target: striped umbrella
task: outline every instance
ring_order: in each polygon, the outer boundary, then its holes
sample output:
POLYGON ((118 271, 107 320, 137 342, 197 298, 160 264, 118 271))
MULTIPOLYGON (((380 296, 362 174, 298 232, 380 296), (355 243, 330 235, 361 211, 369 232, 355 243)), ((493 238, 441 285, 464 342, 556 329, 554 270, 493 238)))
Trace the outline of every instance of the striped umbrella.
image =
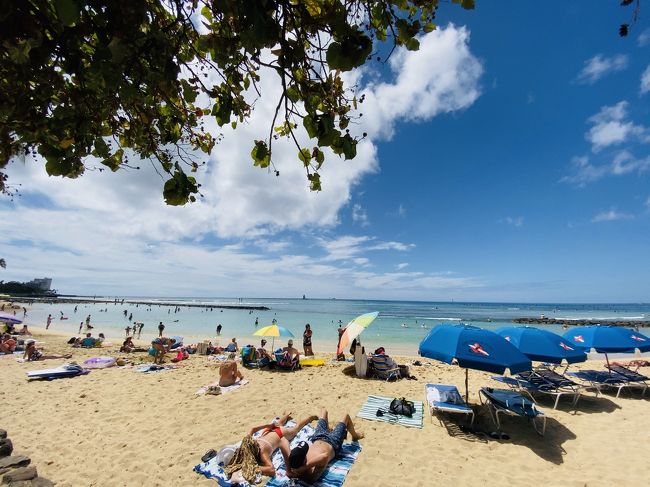
POLYGON ((3 322, 13 324, 21 324, 23 320, 21 320, 14 315, 2 312, 0 312, 0 322, 3 322))
POLYGON ((274 338, 283 336, 290 337, 294 337, 294 335, 291 331, 284 327, 276 324, 271 324, 273 325, 266 326, 256 331, 253 335, 257 336, 272 337, 272 350, 274 345, 274 338))
POLYGON ((346 327, 344 332, 341 336, 337 350, 337 355, 342 353, 342 351, 348 347, 352 341, 362 333, 378 316, 379 312, 371 312, 359 316, 350 321, 346 327))

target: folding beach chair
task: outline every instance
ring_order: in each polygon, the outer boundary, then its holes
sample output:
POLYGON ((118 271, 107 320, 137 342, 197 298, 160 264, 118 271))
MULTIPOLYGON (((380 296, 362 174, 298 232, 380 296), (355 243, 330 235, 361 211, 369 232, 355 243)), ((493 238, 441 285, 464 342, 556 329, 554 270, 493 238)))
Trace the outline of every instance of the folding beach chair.
POLYGON ((369 360, 369 364, 375 376, 379 378, 387 381, 391 379, 400 379, 401 377, 399 366, 387 355, 380 354, 376 355, 370 355, 369 360))
MULTIPOLYGON (((437 384, 426 384, 425 387, 426 402, 429 408, 429 413, 431 422, 434 412, 443 412, 453 414, 471 415, 470 426, 473 426, 475 415, 474 411, 466 404, 455 385, 437 384)), ((442 426, 442 421, 440 416, 438 418, 442 426)))
POLYGON ((585 387, 592 389, 598 394, 602 392, 602 389, 609 388, 613 388, 617 389, 616 397, 618 398, 622 390, 626 388, 641 388, 643 396, 648 386, 645 382, 631 381, 624 376, 618 373, 608 371, 584 370, 573 372, 567 372, 568 375, 578 378, 585 383, 585 387))
POLYGON ((531 421, 536 432, 541 435, 544 435, 546 426, 546 417, 542 412, 538 410, 534 402, 526 398, 521 394, 515 391, 482 387, 479 392, 479 397, 482 403, 486 403, 491 417, 498 430, 500 430, 500 420, 499 415, 502 414, 513 416, 525 417, 531 421), (539 418, 542 422, 541 432, 535 420, 539 418))

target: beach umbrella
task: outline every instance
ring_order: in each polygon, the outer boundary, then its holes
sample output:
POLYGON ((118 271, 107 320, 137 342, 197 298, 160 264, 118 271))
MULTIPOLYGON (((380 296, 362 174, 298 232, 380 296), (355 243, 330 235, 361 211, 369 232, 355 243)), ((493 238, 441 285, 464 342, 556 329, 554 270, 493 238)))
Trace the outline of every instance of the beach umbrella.
POLYGON ((23 321, 16 317, 15 315, 2 312, 0 312, 0 322, 3 322, 13 324, 21 324, 23 321))
POLYGON ((419 346, 419 355, 441 361, 450 364, 456 364, 465 369, 466 402, 468 399, 468 369, 472 369, 502 374, 508 369, 513 374, 533 369, 531 360, 500 335, 494 332, 466 324, 441 324, 432 329, 419 346))
POLYGON ((349 322, 345 329, 344 333, 341 336, 337 349, 337 355, 340 355, 351 343, 357 337, 377 318, 379 312, 371 312, 358 316, 349 322))
POLYGON ((286 328, 276 324, 272 324, 261 328, 254 333, 255 336, 272 337, 272 350, 274 346, 274 341, 275 337, 294 337, 294 335, 291 331, 286 328))
POLYGON ((608 353, 634 353, 637 349, 641 352, 650 351, 650 338, 642 334, 624 327, 610 326, 594 325, 592 326, 583 326, 571 328, 564 334, 564 338, 577 347, 585 351, 594 350, 599 353, 604 353, 609 369, 609 364, 608 353))
POLYGON ((587 356, 583 349, 577 347, 561 336, 547 330, 537 328, 528 326, 520 326, 518 327, 505 327, 497 329, 496 333, 502 336, 512 344, 532 361, 548 362, 558 364, 565 360, 570 364, 573 363, 583 362, 587 360, 587 356))

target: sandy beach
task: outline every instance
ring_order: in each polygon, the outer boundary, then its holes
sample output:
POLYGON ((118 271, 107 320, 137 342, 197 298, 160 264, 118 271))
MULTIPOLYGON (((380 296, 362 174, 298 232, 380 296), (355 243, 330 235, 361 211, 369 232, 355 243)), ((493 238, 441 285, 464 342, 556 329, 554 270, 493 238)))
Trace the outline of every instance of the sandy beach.
MULTIPOLYGON (((426 382, 452 383, 463 390, 464 372, 458 368, 438 363, 410 368, 418 380, 403 380, 391 383, 349 376, 349 363, 333 363, 289 373, 260 370, 243 370, 250 383, 231 393, 219 396, 194 396, 197 389, 216 380, 218 363, 196 354, 175 370, 144 375, 126 367, 95 370, 85 376, 51 381, 26 381, 26 371, 57 366, 66 360, 19 364, 14 356, 0 356, 1 396, 0 427, 8 430, 17 452, 31 457, 40 474, 63 486, 113 486, 218 485, 192 471, 205 451, 238 441, 251 425, 258 424, 288 409, 296 418, 316 413, 324 405, 334 419, 348 411, 354 418, 369 394, 423 400, 426 382)), ((511 437, 506 441, 450 435, 445 427, 425 416, 423 430, 356 418, 357 427, 367 435, 361 442, 363 448, 346 481, 345 486, 388 486, 467 485, 552 485, 565 486, 644 485, 650 473, 645 447, 650 419, 648 412, 650 395, 623 393, 621 397, 588 395, 580 399, 576 412, 565 399, 555 411, 550 400, 542 400, 538 403, 549 419, 545 437, 538 436, 524 420, 505 418, 502 429, 511 437)), ((99 350, 71 349, 63 336, 34 329, 49 353, 71 353, 77 363, 96 355, 120 356, 117 345, 99 350)), ((479 386, 496 386, 487 374, 470 370, 470 403, 477 406, 479 386)), ((494 429, 485 408, 476 406, 478 425, 488 432, 494 429)), ((588 362, 580 368, 600 368, 601 363, 588 362)), ((138 361, 146 361, 145 354, 131 354, 138 361)))

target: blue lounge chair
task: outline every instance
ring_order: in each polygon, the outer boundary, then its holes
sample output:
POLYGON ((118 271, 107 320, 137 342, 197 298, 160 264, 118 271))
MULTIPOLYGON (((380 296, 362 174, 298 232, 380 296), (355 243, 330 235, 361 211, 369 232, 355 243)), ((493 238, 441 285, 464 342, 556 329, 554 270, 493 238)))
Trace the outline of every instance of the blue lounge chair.
MULTIPOLYGON (((475 415, 474 411, 466 404, 455 385, 437 384, 425 384, 426 403, 428 404, 431 422, 434 412, 444 412, 454 414, 471 415, 470 426, 473 426, 475 415)), ((438 418, 442 425, 442 420, 438 418)))
POLYGON ((586 387, 594 390, 597 396, 604 388, 613 388, 617 389, 616 397, 618 398, 622 390, 626 388, 641 388, 643 396, 648 387, 647 383, 628 380, 624 375, 609 371, 585 370, 566 373, 577 378, 584 382, 586 387))
POLYGON ((627 367, 617 364, 609 364, 608 370, 623 377, 630 382, 634 382, 643 383, 647 387, 648 385, 646 381, 650 380, 647 376, 641 374, 627 367))
POLYGON ((498 430, 500 430, 500 423, 499 414, 504 414, 514 416, 525 417, 531 421, 536 432, 541 435, 544 435, 546 426, 546 417, 542 412, 538 410, 534 402, 526 398, 521 394, 515 391, 482 387, 479 392, 479 396, 481 403, 485 402, 488 406, 488 410, 498 430), (541 430, 537 427, 536 419, 540 419, 542 422, 541 430))
POLYGON ((574 382, 567 379, 561 375, 547 368, 538 368, 531 371, 524 372, 517 374, 517 378, 527 382, 530 386, 531 392, 555 396, 555 401, 553 409, 556 409, 561 397, 565 395, 573 397, 572 405, 575 406, 579 399, 582 391, 580 386, 574 382))

